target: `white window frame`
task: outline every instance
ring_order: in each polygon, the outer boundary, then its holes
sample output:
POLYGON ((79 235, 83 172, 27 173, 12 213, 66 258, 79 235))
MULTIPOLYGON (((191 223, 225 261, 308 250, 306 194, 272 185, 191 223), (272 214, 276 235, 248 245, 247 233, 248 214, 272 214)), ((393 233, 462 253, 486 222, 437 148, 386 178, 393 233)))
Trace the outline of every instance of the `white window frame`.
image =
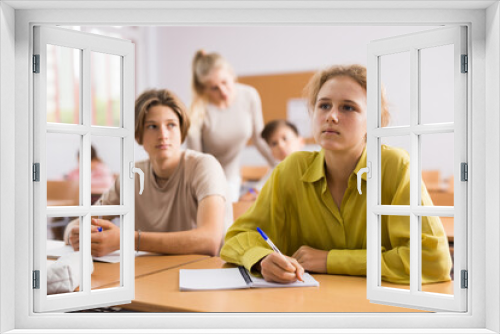
POLYGON ((34 92, 34 143, 33 150, 35 162, 40 164, 39 181, 33 184, 34 208, 33 228, 34 232, 34 270, 39 270, 39 289, 34 289, 34 312, 67 311, 85 309, 106 305, 113 305, 128 303, 134 298, 135 279, 134 239, 135 223, 135 177, 132 169, 134 165, 135 118, 134 109, 134 58, 135 52, 134 45, 129 41, 67 29, 43 25, 34 27, 34 53, 39 56, 39 73, 33 74, 34 92), (46 217, 80 217, 80 288, 78 292, 51 295, 47 295, 47 254, 46 250, 47 234, 46 217), (80 79, 79 124, 47 123, 47 104, 47 48, 48 44, 66 47, 80 52, 80 79), (78 206, 54 207, 47 207, 47 133, 78 135, 80 139, 80 189, 78 206), (113 216, 120 215, 120 287, 91 291, 91 265, 92 260, 90 250, 91 216, 113 216), (92 126, 91 121, 91 52, 119 56, 120 66, 120 125, 116 127, 92 126), (119 176, 121 188, 119 205, 107 206, 91 206, 91 141, 94 135, 119 138, 121 164, 119 176))
POLYGON ((461 55, 467 55, 466 26, 449 26, 421 32, 373 41, 368 45, 368 80, 367 163, 371 168, 371 176, 367 181, 367 296, 371 302, 395 305, 409 305, 428 310, 463 311, 467 309, 467 290, 461 287, 461 270, 467 270, 466 244, 467 182, 461 181, 460 172, 461 163, 467 163, 467 130, 466 126, 467 106, 467 74, 474 72, 470 67, 466 74, 461 71, 461 55), (449 44, 453 45, 453 71, 454 99, 453 122, 432 124, 421 124, 421 98, 420 79, 422 70, 420 66, 420 50, 449 44), (425 216, 443 216, 454 217, 454 272, 453 295, 422 292, 421 275, 422 271, 421 232, 421 219, 425 216), (420 135, 452 133, 454 137, 454 159, 453 163, 454 184, 454 204, 450 206, 422 206, 420 135), (381 215, 397 215, 408 216, 410 233, 410 290, 383 287, 381 283, 382 272, 381 215), (381 65, 381 57, 394 54, 407 51, 409 58, 408 70, 410 74, 410 106, 409 111, 410 121, 409 125, 381 127, 381 111, 382 73, 385 69, 381 65), (382 205, 381 140, 390 136, 407 136, 410 143, 410 205, 382 205))
MULTIPOLYGON (((146 328, 163 328, 168 325, 172 328, 253 328, 265 326, 276 331, 286 325, 295 328, 295 332, 304 332, 303 328, 329 329, 356 327, 361 332, 389 332, 406 333, 420 327, 421 332, 457 332, 460 327, 467 333, 490 333, 500 331, 499 268, 500 173, 498 168, 500 161, 499 111, 500 69, 500 13, 497 1, 477 2, 472 1, 456 2, 439 1, 418 3, 371 1, 368 6, 366 2, 283 2, 279 1, 228 3, 209 1, 201 3, 155 2, 154 6, 163 6, 163 9, 139 11, 131 9, 102 10, 102 6, 112 8, 117 3, 103 1, 71 4, 67 2, 25 2, 8 1, 1 3, 0 24, 10 29, 1 29, 1 120, 1 179, 2 183, 0 268, 2 272, 0 284, 1 291, 0 320, 2 331, 16 329, 15 333, 23 333, 35 328, 91 328, 98 334, 100 328, 136 328, 140 322, 143 333, 146 328), (469 53, 474 71, 469 77, 469 117, 468 121, 470 162, 469 169, 469 234, 471 241, 468 245, 469 258, 469 311, 464 314, 446 313, 424 314, 284 314, 272 315, 250 314, 201 314, 197 315, 175 314, 124 315, 60 314, 40 315, 32 313, 31 264, 26 262, 33 240, 25 237, 31 235, 32 204, 29 198, 32 186, 30 179, 31 160, 32 107, 27 97, 32 96, 30 76, 31 32, 33 24, 100 24, 104 22, 115 25, 177 24, 181 25, 282 24, 324 24, 345 25, 355 23, 361 25, 380 24, 466 24, 469 28, 469 53), (11 131, 4 131, 6 126, 15 127, 15 147, 11 147, 11 131), (71 7, 63 10, 44 10, 40 8, 58 5, 71 7), (10 208, 11 203, 4 197, 15 193, 15 211, 10 208), (15 98, 8 94, 13 92, 8 81, 16 83, 15 98), (15 106, 15 113, 4 110, 10 106, 15 106), (15 167, 15 183, 7 178, 11 177, 15 167), (211 10, 199 10, 201 5, 211 10), (2 71, 15 66, 15 74, 13 70, 2 71), (488 253, 488 267, 484 262, 488 253)), ((152 6, 148 1, 134 6, 152 6)))

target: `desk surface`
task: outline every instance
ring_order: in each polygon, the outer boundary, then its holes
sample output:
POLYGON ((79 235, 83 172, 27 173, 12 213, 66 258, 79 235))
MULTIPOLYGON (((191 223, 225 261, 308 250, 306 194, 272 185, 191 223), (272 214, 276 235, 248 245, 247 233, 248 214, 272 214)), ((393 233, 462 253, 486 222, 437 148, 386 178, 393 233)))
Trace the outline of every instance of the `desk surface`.
MULTIPOLYGON (((361 277, 334 275, 313 275, 320 283, 320 287, 293 288, 283 289, 279 288, 228 290, 179 292, 179 269, 202 269, 230 267, 217 257, 201 260, 167 270, 136 278, 135 297, 131 304, 120 306, 126 309, 148 312, 423 312, 417 310, 383 305, 373 304, 366 299, 366 278, 361 277)), ((452 287, 452 282, 441 283, 428 285, 428 289, 441 292, 452 287)))
MULTIPOLYGON (((178 256, 140 256, 135 258, 135 275, 136 279, 143 276, 153 274, 161 271, 166 270, 209 258, 207 255, 180 255, 178 256)), ((97 289, 106 288, 118 285, 120 281, 120 263, 108 263, 94 262, 94 271, 91 277, 91 285, 92 289, 97 289)))

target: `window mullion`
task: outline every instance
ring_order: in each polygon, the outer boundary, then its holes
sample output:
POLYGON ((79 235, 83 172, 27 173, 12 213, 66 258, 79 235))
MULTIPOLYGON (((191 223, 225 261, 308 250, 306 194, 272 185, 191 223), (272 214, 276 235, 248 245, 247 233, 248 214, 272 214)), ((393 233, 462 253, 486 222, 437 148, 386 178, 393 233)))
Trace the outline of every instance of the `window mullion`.
POLYGON ((412 294, 416 293, 420 288, 419 271, 420 265, 419 249, 418 245, 419 241, 419 217, 413 213, 413 209, 417 207, 420 201, 419 189, 420 185, 420 174, 419 167, 420 163, 419 148, 419 137, 414 131, 418 125, 419 121, 419 64, 418 49, 412 47, 410 50, 410 127, 411 129, 410 136, 410 207, 412 212, 410 215, 410 290, 412 294))
MULTIPOLYGON (((81 260, 82 286, 83 293, 90 293, 91 289, 91 269, 90 265, 92 261, 90 245, 91 245, 91 216, 89 210, 84 216, 80 225, 80 235, 82 236, 80 246, 81 252, 80 256, 81 260)), ((91 134, 88 132, 82 136, 80 167, 81 174, 80 183, 80 203, 85 207, 90 209, 91 201, 91 134)), ((89 128, 91 123, 90 115, 91 113, 91 83, 90 60, 90 49, 83 49, 82 65, 82 105, 81 122, 84 127, 89 128)))

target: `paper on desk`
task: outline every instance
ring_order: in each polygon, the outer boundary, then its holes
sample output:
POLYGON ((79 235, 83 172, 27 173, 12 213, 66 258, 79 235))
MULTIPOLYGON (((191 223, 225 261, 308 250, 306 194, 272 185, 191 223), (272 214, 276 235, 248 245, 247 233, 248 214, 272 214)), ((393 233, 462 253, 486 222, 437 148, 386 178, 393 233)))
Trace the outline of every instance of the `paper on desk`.
POLYGON ((304 282, 298 281, 291 283, 276 283, 264 281, 266 279, 251 276, 251 283, 247 283, 241 273, 240 268, 224 268, 220 269, 180 269, 179 274, 179 287, 180 291, 215 290, 235 289, 254 288, 279 288, 302 287, 313 287, 320 285, 309 273, 304 273, 304 282))
MULTIPOLYGON (((64 255, 73 253, 74 251, 70 245, 65 245, 64 241, 54 240, 47 240, 46 248, 47 258, 58 258, 64 255)), ((120 263, 120 251, 118 250, 107 255, 100 257, 93 257, 94 261, 110 263, 120 263)), ((148 256, 159 255, 154 253, 141 251, 137 252, 134 252, 135 256, 148 256)))

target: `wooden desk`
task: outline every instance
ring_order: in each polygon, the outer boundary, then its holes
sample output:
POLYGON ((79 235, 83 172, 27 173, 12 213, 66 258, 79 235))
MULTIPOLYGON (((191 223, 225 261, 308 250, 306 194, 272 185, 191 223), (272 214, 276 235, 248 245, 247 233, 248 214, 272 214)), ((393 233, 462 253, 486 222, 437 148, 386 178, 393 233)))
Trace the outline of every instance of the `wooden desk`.
MULTIPOLYGON (((366 278, 362 277, 331 275, 313 275, 320 283, 320 287, 293 288, 283 289, 279 288, 203 291, 179 292, 179 269, 202 269, 231 267, 218 257, 213 257, 149 275, 137 278, 135 289, 135 300, 130 304, 120 306, 125 309, 148 312, 423 312, 418 310, 374 304, 370 303, 366 298, 366 278)), ((434 291, 441 291, 451 286, 452 282, 434 284, 434 291)))
MULTIPOLYGON (((209 258, 207 255, 180 255, 178 256, 141 256, 135 258, 135 275, 136 279, 143 276, 152 274, 191 263, 209 258)), ((107 288, 118 285, 120 281, 120 263, 110 263, 94 262, 94 271, 91 277, 91 289, 98 289, 107 288)))

